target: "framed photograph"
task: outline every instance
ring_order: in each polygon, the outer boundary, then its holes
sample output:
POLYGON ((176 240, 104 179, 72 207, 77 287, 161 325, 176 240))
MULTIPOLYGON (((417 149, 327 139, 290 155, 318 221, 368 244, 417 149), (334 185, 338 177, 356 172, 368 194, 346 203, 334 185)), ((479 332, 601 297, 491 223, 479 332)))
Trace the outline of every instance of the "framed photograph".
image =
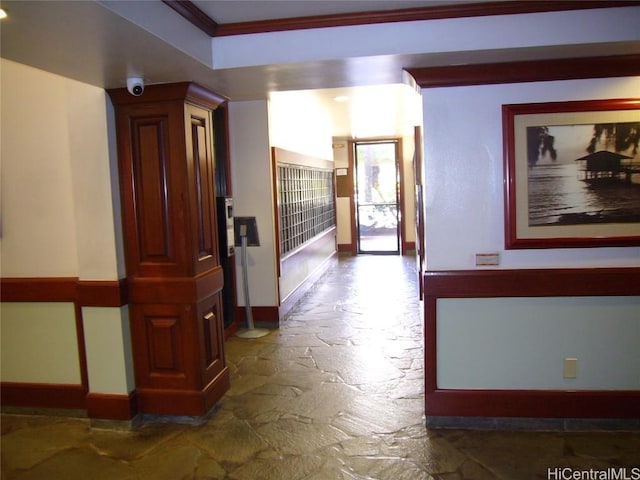
POLYGON ((505 206, 505 245, 506 249, 624 246, 640 245, 640 99, 605 100, 503 105, 504 178, 505 206))

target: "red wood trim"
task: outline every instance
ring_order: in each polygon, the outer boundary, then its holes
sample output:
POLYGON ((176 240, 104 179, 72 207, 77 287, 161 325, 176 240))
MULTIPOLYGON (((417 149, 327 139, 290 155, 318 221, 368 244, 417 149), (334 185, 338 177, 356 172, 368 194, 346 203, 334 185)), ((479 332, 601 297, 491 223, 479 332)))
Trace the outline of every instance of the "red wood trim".
POLYGON ((165 4, 174 10, 195 26, 210 36, 215 36, 218 26, 218 24, 194 4, 190 1, 178 0, 162 0, 165 4))
POLYGON ((404 160, 403 143, 402 138, 398 138, 396 145, 396 153, 397 163, 396 168, 399 176, 398 195, 398 206, 400 210, 400 215, 398 229, 399 227, 399 246, 401 255, 406 255, 406 246, 405 242, 406 234, 405 194, 405 177, 404 170, 405 164, 404 160))
POLYGON ((223 287, 224 279, 222 268, 218 266, 213 269, 196 277, 167 277, 133 278, 128 281, 129 287, 129 302, 137 304, 169 303, 173 304, 198 302, 220 291, 223 287))
POLYGON ((424 292, 426 297, 443 298, 462 298, 501 297, 588 296, 640 295, 640 267, 635 267, 620 268, 553 269, 493 270, 439 271, 427 271, 424 275, 424 292))
POLYGON ((217 94, 194 82, 177 82, 175 83, 150 85, 146 86, 143 94, 139 96, 134 96, 130 94, 126 88, 120 88, 107 90, 113 104, 116 105, 128 105, 161 102, 178 101, 182 102, 186 100, 194 104, 207 108, 215 110, 219 105, 228 100, 224 97, 217 94))
POLYGON ((437 298, 535 297, 542 296, 561 296, 640 295, 640 268, 623 268, 504 270, 454 271, 428 271, 424 273, 425 351, 425 410, 427 415, 456 416, 524 417, 607 418, 640 418, 640 391, 568 391, 546 390, 453 390, 437 389, 437 298))
POLYGON ((63 277, 57 278, 0 278, 0 300, 4 302, 74 302, 81 306, 112 307, 118 307, 128 304, 126 279, 114 281, 88 281, 80 280, 76 277, 63 277))
POLYGON ((343 253, 348 253, 353 255, 354 246, 352 242, 348 244, 338 244, 337 247, 338 252, 343 253))
POLYGON ((416 68, 411 68, 407 70, 414 78, 417 84, 423 88, 480 85, 578 79, 635 76, 640 74, 640 54, 635 54, 614 56, 522 61, 498 63, 416 68))
MULTIPOLYGON (((352 188, 349 198, 350 199, 351 243, 351 255, 355 257, 358 253, 358 233, 356 215, 356 205, 354 188, 352 188)), ((347 143, 349 148, 348 155, 348 169, 351 174, 351 178, 355 185, 354 179, 356 174, 355 169, 355 160, 354 156, 355 150, 355 140, 351 140, 347 143)))
POLYGON ((407 242, 403 242, 403 252, 411 251, 415 251, 416 245, 416 243, 415 242, 405 241, 407 242))
POLYGON ((78 280, 78 277, 62 277, 58 278, 2 278, 0 281, 0 300, 3 302, 75 302, 77 295, 76 289, 78 280))
MULTIPOLYGON (((433 393, 437 388, 437 296, 428 296, 425 290, 424 295, 424 330, 425 342, 424 353, 425 389, 426 395, 433 393)), ((426 279, 424 283, 426 286, 426 279)))
POLYGON ((84 327, 84 322, 82 312, 82 308, 77 302, 74 304, 75 316, 75 326, 76 340, 78 347, 78 359, 82 386, 85 388, 85 392, 89 390, 88 369, 86 351, 84 327))
MULTIPOLYGON (((272 146, 271 151, 271 161, 272 183, 272 194, 274 226, 276 267, 276 278, 278 279, 282 276, 281 267, 281 249, 280 226, 278 183, 279 183, 278 168, 278 157, 279 151, 285 151, 272 146)), ((278 289, 278 298, 279 296, 279 287, 275 287, 278 289)))
POLYGON ((22 383, 8 382, 2 382, 0 385, 2 405, 7 406, 41 408, 74 409, 84 409, 87 390, 83 385, 59 384, 22 383))
POLYGON ((229 338, 235 335, 239 329, 235 319, 234 320, 234 321, 229 327, 225 328, 224 333, 224 337, 225 341, 229 338))
POLYGON ((139 411, 146 413, 164 415, 177 415, 204 416, 222 397, 230 387, 230 375, 228 367, 224 367, 220 374, 209 383, 202 391, 198 390, 149 389, 137 389, 137 395, 139 411))
POLYGON ((119 307, 128 304, 127 279, 121 279, 116 281, 86 281, 80 280, 77 285, 78 303, 82 306, 109 307, 119 307))
POLYGON ((640 418, 640 391, 554 391, 532 390, 436 390, 426 394, 426 415, 441 416, 519 417, 544 418, 640 418))
POLYGON ((447 5, 391 10, 360 12, 303 17, 287 18, 268 20, 219 24, 215 32, 215 36, 224 36, 331 27, 430 20, 471 17, 519 14, 599 8, 608 8, 640 5, 638 1, 600 1, 578 2, 570 0, 544 1, 530 1, 488 2, 482 3, 447 5))
POLYGON ((583 112, 625 110, 638 110, 640 106, 640 98, 629 98, 625 99, 617 99, 519 104, 502 105, 503 134, 504 180, 505 230, 505 249, 512 249, 584 247, 612 246, 634 246, 640 244, 640 236, 598 236, 543 238, 518 238, 517 230, 516 191, 516 167, 514 117, 518 115, 565 112, 583 112))
POLYGON ((130 420, 138 413, 137 396, 134 391, 128 395, 107 394, 93 393, 88 393, 86 397, 86 408, 89 418, 96 419, 123 420, 130 420))

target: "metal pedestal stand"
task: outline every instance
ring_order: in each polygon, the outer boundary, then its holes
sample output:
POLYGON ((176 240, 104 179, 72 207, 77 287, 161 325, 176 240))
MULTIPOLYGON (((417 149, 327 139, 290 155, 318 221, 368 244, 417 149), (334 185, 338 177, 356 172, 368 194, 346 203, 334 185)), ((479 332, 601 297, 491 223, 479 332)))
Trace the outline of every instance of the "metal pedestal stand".
POLYGON ((243 285, 245 306, 248 329, 239 330, 236 335, 241 338, 259 338, 269 334, 269 330, 265 329, 256 329, 254 325, 249 296, 248 272, 247 249, 247 238, 246 225, 240 225, 241 248, 241 252, 243 275, 243 285))

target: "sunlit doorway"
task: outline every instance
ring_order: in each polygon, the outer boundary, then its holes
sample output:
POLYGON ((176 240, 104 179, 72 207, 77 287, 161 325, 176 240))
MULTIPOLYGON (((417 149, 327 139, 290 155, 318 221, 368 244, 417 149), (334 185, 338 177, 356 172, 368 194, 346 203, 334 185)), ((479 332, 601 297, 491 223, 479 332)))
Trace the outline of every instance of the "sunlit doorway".
POLYGON ((399 207, 399 166, 398 143, 395 139, 382 141, 362 141, 354 142, 354 155, 356 171, 356 197, 357 241, 358 253, 385 254, 399 254, 400 250, 399 207))

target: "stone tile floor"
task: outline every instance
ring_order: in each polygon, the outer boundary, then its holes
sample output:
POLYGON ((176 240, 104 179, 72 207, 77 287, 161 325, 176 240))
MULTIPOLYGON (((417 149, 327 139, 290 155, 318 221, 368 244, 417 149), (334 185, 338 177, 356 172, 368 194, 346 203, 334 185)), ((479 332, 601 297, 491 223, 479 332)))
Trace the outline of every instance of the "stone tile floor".
POLYGON ((571 475, 611 468, 609 478, 640 478, 640 447, 640 432, 604 432, 580 433, 454 430, 426 430, 423 410, 422 325, 413 257, 365 256, 342 259, 309 293, 277 330, 260 339, 230 338, 225 345, 232 376, 232 387, 208 420, 199 426, 148 422, 132 432, 92 428, 87 419, 2 414, 2 480, 49 480, 210 479, 357 480, 488 479, 603 478, 571 475))

